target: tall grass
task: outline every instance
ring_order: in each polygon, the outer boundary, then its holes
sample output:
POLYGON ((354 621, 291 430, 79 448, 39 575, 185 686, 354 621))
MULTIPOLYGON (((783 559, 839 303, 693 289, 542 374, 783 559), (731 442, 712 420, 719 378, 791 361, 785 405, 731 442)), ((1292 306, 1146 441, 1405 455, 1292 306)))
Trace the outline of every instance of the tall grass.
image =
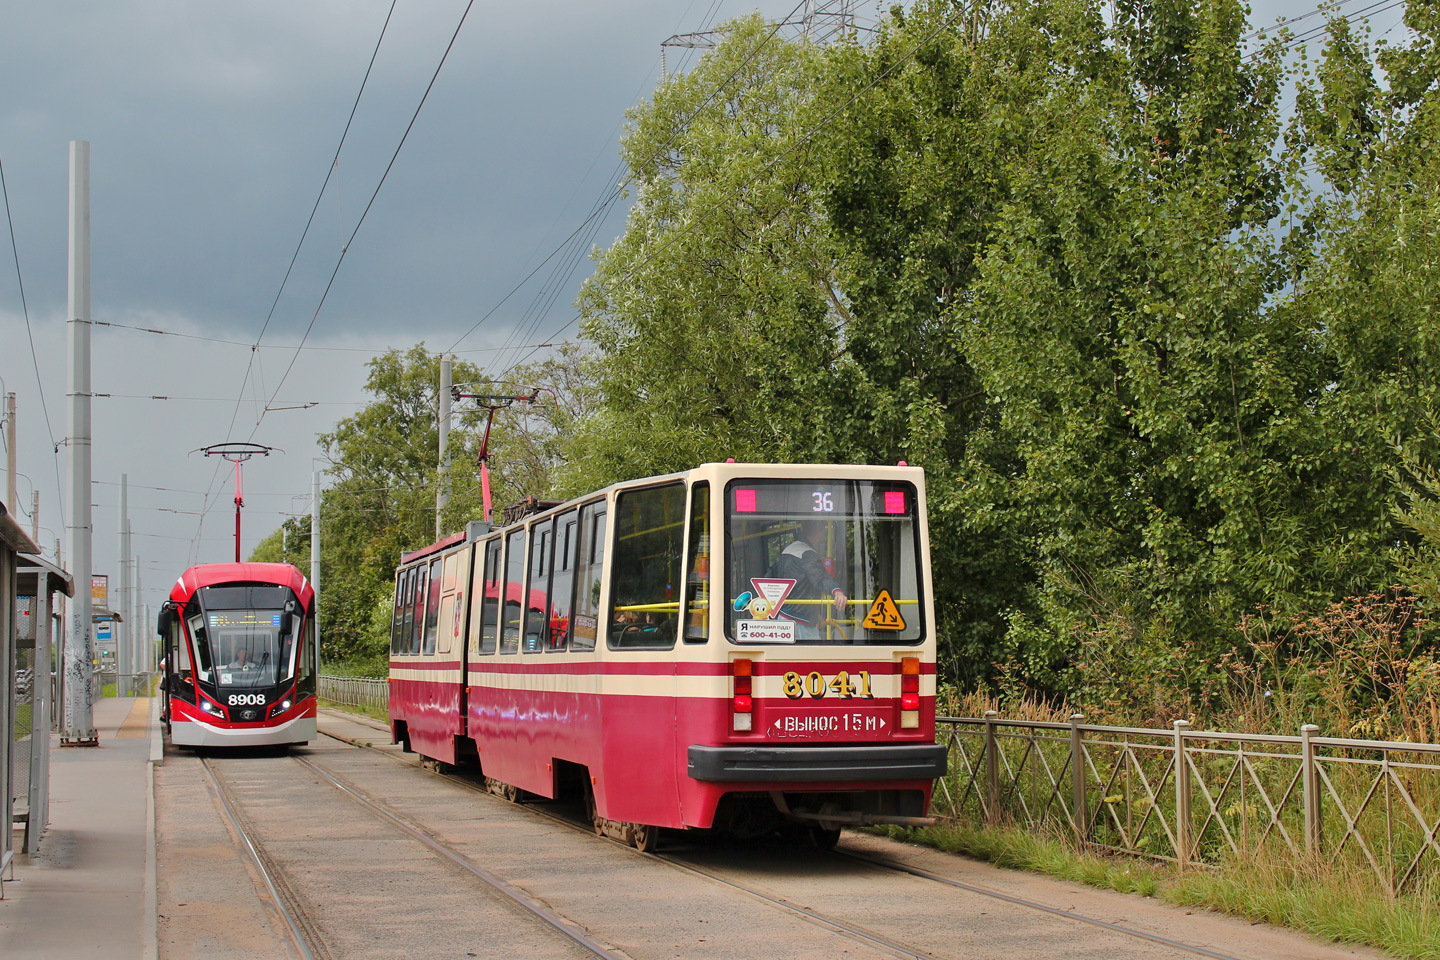
POLYGON ((1440 885, 1433 881, 1405 895, 1391 898, 1368 876, 1322 865, 1303 867, 1266 855, 1226 863, 1219 871, 1184 871, 1131 858, 1107 857, 1081 851, 1065 836, 1045 831, 1033 832, 1011 827, 986 828, 958 823, 926 828, 882 827, 871 832, 1017 869, 1184 906, 1206 908, 1251 920, 1300 930, 1327 940, 1380 947, 1396 956, 1418 960, 1440 960, 1440 885))

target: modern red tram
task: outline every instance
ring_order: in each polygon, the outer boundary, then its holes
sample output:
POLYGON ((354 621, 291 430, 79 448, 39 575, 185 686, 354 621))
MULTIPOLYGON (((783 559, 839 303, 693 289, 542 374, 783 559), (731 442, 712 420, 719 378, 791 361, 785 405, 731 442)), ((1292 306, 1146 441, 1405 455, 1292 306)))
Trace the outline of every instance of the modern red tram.
POLYGON ((797 823, 820 845, 833 844, 843 824, 924 822, 934 778, 945 774, 946 749, 934 742, 935 639, 923 470, 903 466, 724 464, 620 484, 494 529, 482 524, 404 556, 396 574, 390 666, 390 718, 394 742, 450 765, 477 758, 492 788, 506 796, 583 792, 598 830, 652 849, 660 828, 713 828, 753 836, 797 823))
POLYGON ((286 563, 219 563, 192 566, 179 578, 159 614, 157 628, 162 643, 163 711, 172 743, 180 746, 213 747, 304 744, 317 737, 315 591, 298 569, 286 563))

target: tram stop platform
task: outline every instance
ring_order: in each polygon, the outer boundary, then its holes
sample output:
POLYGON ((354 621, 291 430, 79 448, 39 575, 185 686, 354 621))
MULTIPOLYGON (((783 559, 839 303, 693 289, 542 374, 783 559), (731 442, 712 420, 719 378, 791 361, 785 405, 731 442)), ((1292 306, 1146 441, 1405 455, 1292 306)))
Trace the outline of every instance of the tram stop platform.
POLYGON ((155 834, 153 765, 163 758, 157 698, 107 698, 94 703, 93 718, 99 745, 88 747, 59 747, 58 737, 52 738, 50 821, 34 858, 24 856, 18 841, 13 877, 6 875, 0 905, 0 956, 6 960, 116 958, 152 960, 157 956, 155 834))

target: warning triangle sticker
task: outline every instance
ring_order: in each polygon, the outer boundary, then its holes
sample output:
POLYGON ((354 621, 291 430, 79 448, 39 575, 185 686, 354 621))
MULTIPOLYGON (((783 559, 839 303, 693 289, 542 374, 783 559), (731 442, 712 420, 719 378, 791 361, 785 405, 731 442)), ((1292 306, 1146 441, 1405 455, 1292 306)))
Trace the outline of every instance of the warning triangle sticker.
POLYGON ((872 604, 862 625, 867 629, 890 630, 905 630, 905 622, 896 603, 887 590, 882 590, 872 604))
POLYGON ((763 578, 752 578, 751 582, 757 593, 768 602, 768 610, 765 619, 774 619, 783 603, 795 586, 797 581, 793 579, 763 578))

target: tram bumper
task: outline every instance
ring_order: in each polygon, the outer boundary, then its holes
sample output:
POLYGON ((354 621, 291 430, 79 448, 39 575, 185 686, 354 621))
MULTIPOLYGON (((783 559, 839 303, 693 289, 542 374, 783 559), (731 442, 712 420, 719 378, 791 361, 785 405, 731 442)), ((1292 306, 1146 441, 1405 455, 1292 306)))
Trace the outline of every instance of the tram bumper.
POLYGON ((688 748, 688 774, 691 779, 709 782, 791 783, 934 779, 946 775, 948 751, 944 744, 912 744, 799 746, 771 746, 749 745, 715 746, 693 745, 688 748))

